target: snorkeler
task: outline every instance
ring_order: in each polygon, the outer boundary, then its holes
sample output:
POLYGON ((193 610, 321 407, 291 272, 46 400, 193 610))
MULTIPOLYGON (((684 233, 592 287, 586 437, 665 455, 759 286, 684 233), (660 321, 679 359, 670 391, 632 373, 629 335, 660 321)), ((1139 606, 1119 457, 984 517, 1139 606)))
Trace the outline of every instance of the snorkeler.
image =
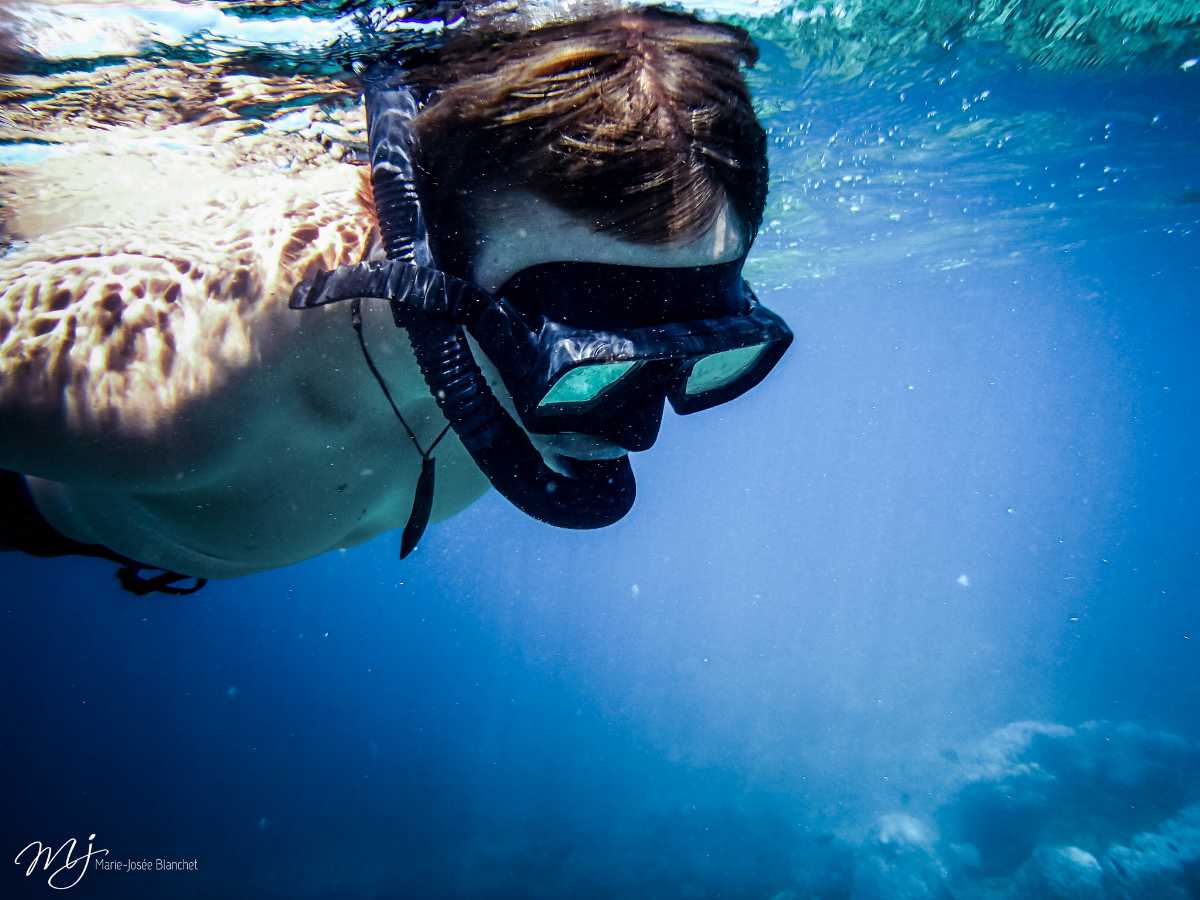
MULTIPOLYGON (((766 204, 766 141, 739 68, 756 57, 745 31, 659 10, 637 8, 519 33, 476 32, 455 38, 435 55, 403 68, 380 61, 362 71, 371 166, 365 200, 372 229, 359 241, 342 229, 343 248, 298 271, 271 271, 269 258, 253 273, 270 313, 236 319, 258 351, 209 389, 121 395, 103 416, 87 403, 92 367, 112 365, 111 353, 95 353, 81 325, 37 367, 38 317, 72 311, 79 279, 44 283, 56 260, 19 267, 20 251, 0 264, 0 413, 6 422, 0 440, 0 547, 46 556, 81 553, 115 560, 127 590, 188 593, 210 577, 231 577, 289 564, 402 527, 401 555, 412 552, 427 524, 458 513, 492 486, 528 515, 561 527, 594 528, 619 520, 634 502, 634 480, 627 454, 654 444, 666 402, 683 415, 729 401, 761 382, 791 343, 787 325, 759 303, 740 274, 766 204)), ((122 351, 137 365, 176 356, 188 315, 171 312, 144 325, 122 351)), ((110 316, 90 328, 120 327, 129 309, 115 282, 102 301, 110 316)), ((245 297, 252 289, 236 277, 216 281, 217 289, 245 297)), ((191 266, 166 245, 159 256, 189 278, 191 266)))

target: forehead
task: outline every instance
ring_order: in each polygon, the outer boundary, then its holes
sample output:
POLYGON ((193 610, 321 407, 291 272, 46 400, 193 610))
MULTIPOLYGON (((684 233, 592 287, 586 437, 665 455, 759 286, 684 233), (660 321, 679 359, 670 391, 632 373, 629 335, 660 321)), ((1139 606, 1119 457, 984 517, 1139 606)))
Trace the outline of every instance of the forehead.
POLYGON ((609 234, 595 232, 587 220, 573 216, 532 193, 521 191, 504 191, 484 195, 473 213, 477 242, 472 269, 473 280, 486 290, 494 292, 516 273, 531 266, 553 262, 589 262, 650 267, 673 268, 718 264, 740 258, 749 247, 746 231, 730 204, 720 213, 709 230, 698 238, 683 244, 653 245, 634 243, 609 234))

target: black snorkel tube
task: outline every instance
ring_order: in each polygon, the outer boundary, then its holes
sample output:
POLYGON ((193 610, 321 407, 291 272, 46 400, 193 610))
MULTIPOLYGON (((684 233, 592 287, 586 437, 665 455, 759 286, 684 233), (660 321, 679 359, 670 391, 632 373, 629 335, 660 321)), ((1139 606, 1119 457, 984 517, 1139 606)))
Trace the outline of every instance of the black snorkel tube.
MULTIPOLYGON (((528 437, 497 400, 473 356, 463 329, 470 329, 492 298, 480 288, 438 270, 431 255, 412 168, 414 138, 408 125, 419 106, 399 73, 380 74, 378 69, 364 77, 372 187, 387 263, 364 263, 322 273, 296 288, 290 306, 306 308, 345 299, 384 298, 390 302, 396 327, 405 329, 425 382, 459 440, 491 484, 515 506, 532 517, 554 526, 577 529, 599 528, 619 521, 631 508, 635 498, 635 479, 628 459, 573 461, 571 477, 551 470, 528 437)), ((424 526, 415 527, 416 542, 424 526)), ((421 451, 430 466, 429 451, 421 451)), ((432 495, 432 471, 428 480, 432 495)))

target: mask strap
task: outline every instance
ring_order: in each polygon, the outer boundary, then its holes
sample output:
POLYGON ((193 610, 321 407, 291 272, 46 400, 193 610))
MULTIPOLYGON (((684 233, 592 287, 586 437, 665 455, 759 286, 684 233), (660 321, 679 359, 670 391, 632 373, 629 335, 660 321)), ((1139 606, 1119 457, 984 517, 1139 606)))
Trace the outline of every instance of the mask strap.
POLYGON ((421 471, 417 483, 412 510, 402 535, 400 556, 403 560, 413 551, 423 535, 429 522, 435 490, 436 461, 431 455, 451 427, 448 423, 427 449, 423 449, 415 433, 401 414, 382 375, 375 364, 367 348, 362 327, 361 300, 357 298, 351 301, 351 322, 367 366, 380 387, 392 410, 420 455, 422 459, 421 471))

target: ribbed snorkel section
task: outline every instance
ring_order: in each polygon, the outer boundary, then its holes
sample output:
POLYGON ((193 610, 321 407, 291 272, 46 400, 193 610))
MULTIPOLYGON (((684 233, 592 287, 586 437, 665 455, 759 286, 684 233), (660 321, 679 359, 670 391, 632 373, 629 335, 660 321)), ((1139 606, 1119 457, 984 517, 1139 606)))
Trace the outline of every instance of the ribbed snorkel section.
POLYGON ((507 415, 497 416, 492 404, 499 405, 490 389, 486 394, 478 389, 479 383, 485 379, 472 354, 461 329, 456 327, 434 328, 421 327, 410 331, 412 345, 426 383, 438 385, 436 400, 449 421, 454 423, 455 432, 466 449, 473 454, 484 451, 506 437, 503 426, 506 421, 515 425, 507 415))
MULTIPOLYGON (((405 327, 426 384, 461 442, 482 472, 502 495, 526 514, 558 527, 585 529, 609 525, 626 515, 635 500, 635 482, 628 459, 577 462, 578 477, 566 477, 550 469, 524 432, 500 405, 475 361, 461 325, 439 316, 407 316, 394 299, 397 322, 405 327)), ((372 186, 384 246, 389 259, 406 261, 421 266, 434 266, 413 174, 413 138, 409 124, 419 106, 398 74, 367 74, 366 101, 372 186)))
POLYGON ((428 246, 427 232, 416 190, 412 157, 413 145, 410 123, 419 107, 416 97, 395 72, 389 75, 374 70, 366 75, 366 107, 372 190, 385 251, 389 259, 401 260, 423 266, 434 265, 428 246))

